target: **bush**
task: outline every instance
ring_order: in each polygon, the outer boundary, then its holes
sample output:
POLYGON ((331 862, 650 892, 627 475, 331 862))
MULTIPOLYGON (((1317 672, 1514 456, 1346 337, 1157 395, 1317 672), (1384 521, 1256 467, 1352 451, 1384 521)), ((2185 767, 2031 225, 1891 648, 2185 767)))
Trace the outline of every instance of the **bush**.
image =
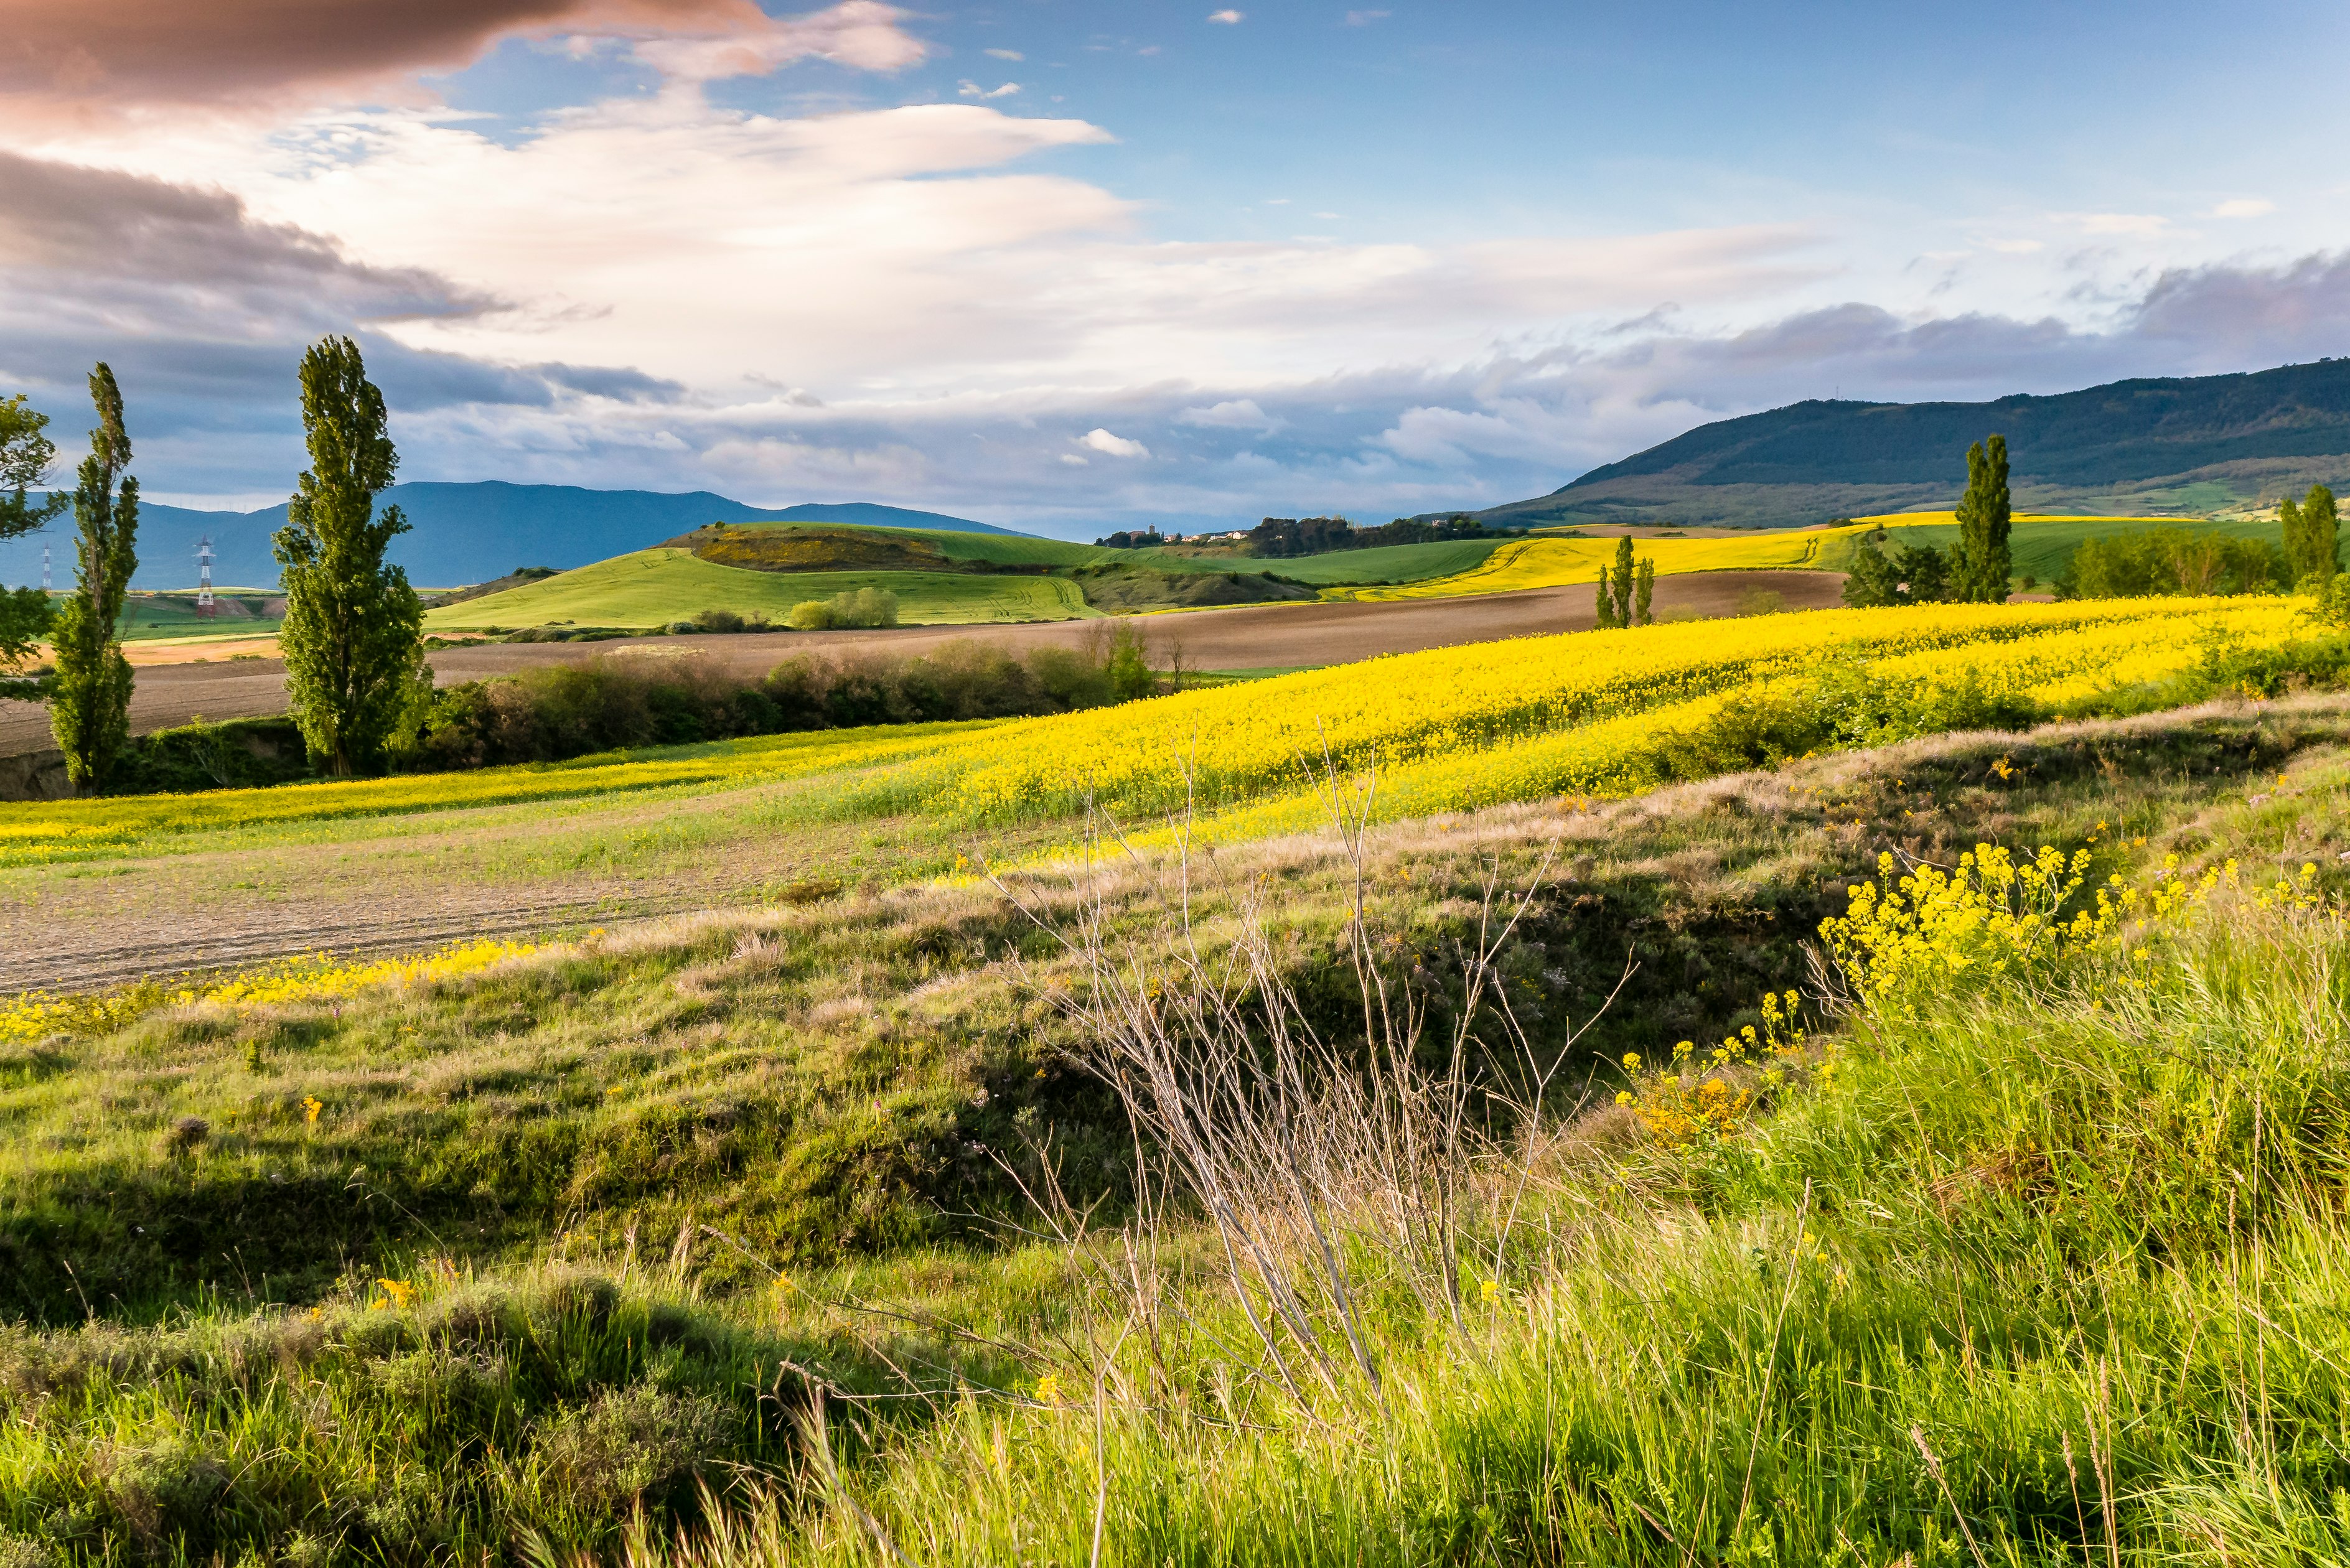
POLYGON ((270 785, 311 777, 306 746, 293 721, 284 718, 210 722, 198 719, 189 724, 154 732, 129 742, 109 782, 109 794, 179 793, 270 785))
POLYGON ((674 635, 764 633, 775 628, 764 614, 754 612, 747 615, 724 607, 712 607, 698 613, 690 619, 671 623, 666 629, 674 635))
POLYGON ((875 724, 960 721, 1050 714, 1154 695, 1162 686, 1134 628, 1121 624, 1084 649, 1039 649, 1022 658, 999 646, 957 641, 923 657, 792 657, 755 681, 734 676, 696 657, 664 651, 629 652, 447 689, 436 694, 415 740, 395 761, 406 771, 436 771, 556 761, 612 750, 875 724))
POLYGON ((2074 551, 2054 587, 2059 599, 2147 597, 2171 595, 2201 596, 2276 591, 2291 586, 2282 555, 2265 540, 2228 538, 2212 533, 2174 528, 2154 528, 2085 540, 2074 551))
POLYGON ((795 630, 814 630, 890 628, 899 624, 899 603, 893 592, 868 587, 835 595, 828 599, 802 601, 789 612, 788 623, 795 630))

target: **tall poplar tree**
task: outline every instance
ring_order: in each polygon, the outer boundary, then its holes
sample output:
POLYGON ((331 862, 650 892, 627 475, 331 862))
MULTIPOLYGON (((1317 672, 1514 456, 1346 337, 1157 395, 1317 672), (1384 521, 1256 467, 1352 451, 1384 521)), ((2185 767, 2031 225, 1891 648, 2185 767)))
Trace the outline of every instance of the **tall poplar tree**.
POLYGON ((2328 487, 2315 483, 2298 505, 2289 497, 2282 503, 2280 510, 2288 574, 2296 585, 2312 582, 2321 593, 2339 570, 2338 514, 2335 497, 2328 487))
POLYGON ((77 524, 77 587, 57 612, 53 641, 56 654, 50 700, 51 729, 64 757, 68 777, 81 790, 102 787, 128 738, 132 673, 121 651, 120 629, 125 590, 137 564, 138 483, 127 472, 131 454, 119 388, 108 364, 99 363, 88 379, 98 420, 72 501, 77 524))
POLYGON ((1613 601, 1613 626, 1621 627, 1633 626, 1632 612, 1635 574, 1634 544, 1629 535, 1619 536, 1610 583, 1613 601))
POLYGON ((1652 599, 1655 579, 1655 566, 1653 558, 1642 557, 1638 563, 1635 585, 1634 606, 1634 625, 1653 625, 1652 599))
POLYGON ((421 666, 421 604, 401 568, 385 563, 386 547, 410 526, 397 506, 375 512, 375 497, 392 483, 397 462, 381 394, 367 379, 360 351, 352 339, 328 337, 309 348, 299 368, 302 410, 311 462, 289 504, 289 523, 274 536, 275 554, 282 567, 287 610, 279 634, 293 714, 314 760, 339 777, 377 762, 413 697, 421 666))
POLYGON ((1968 450, 1969 484, 1956 514, 1960 535, 1951 551, 1950 597, 1960 602, 2000 603, 2006 601, 2012 567, 2009 539, 2012 532, 2007 443, 2003 435, 1995 434, 1968 450))
POLYGON ((1614 597, 1611 589, 1609 567, 1604 562, 1598 569, 1596 611, 1596 625, 1601 628, 1607 628, 1621 625, 1616 617, 1614 597))

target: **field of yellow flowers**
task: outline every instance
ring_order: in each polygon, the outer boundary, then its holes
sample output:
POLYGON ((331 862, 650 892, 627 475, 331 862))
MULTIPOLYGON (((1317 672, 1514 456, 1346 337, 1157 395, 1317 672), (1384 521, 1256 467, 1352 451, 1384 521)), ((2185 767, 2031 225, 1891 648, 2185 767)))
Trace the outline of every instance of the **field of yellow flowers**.
POLYGON ((1225 815, 1235 836, 1310 822, 1317 777, 1377 769, 1392 814, 1420 814, 1566 794, 1620 796, 1673 776, 1663 757, 1671 737, 1765 697, 1805 691, 1830 670, 1858 670, 1920 712, 1953 691, 2052 714, 2086 709, 2106 694, 2176 677, 2216 649, 2270 649, 2313 634, 2303 600, 2250 598, 2111 601, 1829 611, 1566 634, 1432 650, 1042 719, 800 734, 695 748, 691 753, 254 790, 31 805, 0 816, 0 866, 169 850, 176 835, 668 789, 685 794, 799 780, 837 792, 837 813, 855 818, 910 813, 972 828, 1074 818, 1092 805, 1130 820, 1184 811, 1225 815))
POLYGON ((961 742, 906 768, 924 801, 979 822, 1068 815, 1090 802, 1130 815, 1235 806, 1309 789, 1325 763, 1345 772, 1375 767, 1421 812, 1555 794, 1627 793, 1657 779, 1645 738, 1773 686, 1805 680, 1825 663, 1865 661, 1878 680, 1908 690, 1918 701, 1960 682, 2060 707, 2104 691, 2159 680, 2192 666, 2215 639, 2238 647, 2275 647, 2309 633, 2310 616, 2296 600, 2158 600, 1823 612, 1574 634, 1436 650, 1065 717, 1019 722, 961 742))

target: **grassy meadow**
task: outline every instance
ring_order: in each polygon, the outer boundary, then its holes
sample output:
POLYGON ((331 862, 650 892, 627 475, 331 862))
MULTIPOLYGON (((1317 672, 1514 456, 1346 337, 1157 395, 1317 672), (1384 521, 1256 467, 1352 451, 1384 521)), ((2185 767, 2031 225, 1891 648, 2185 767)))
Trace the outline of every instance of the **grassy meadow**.
POLYGON ((907 571, 775 573, 715 565, 681 549, 660 548, 623 556, 526 585, 431 610, 426 617, 426 631, 443 634, 485 628, 572 625, 646 630, 718 607, 782 623, 795 603, 871 587, 897 595, 900 621, 906 624, 981 624, 1076 618, 1092 613, 1070 582, 1055 577, 907 571))
POLYGON ((441 634, 527 627, 572 625, 648 630, 718 607, 780 622, 796 602, 868 587, 896 593, 903 624, 984 624, 1078 618, 1132 609, 1177 608, 1227 601, 1205 590, 1209 579, 1265 573, 1310 589, 1419 580, 1470 570, 1497 547, 1493 542, 1456 542, 1386 547, 1274 561, 1170 550, 1114 550, 1047 539, 920 530, 739 525, 711 532, 696 550, 672 545, 635 553, 430 611, 426 629, 441 634), (805 560, 806 569, 778 569, 805 560))
POLYGON ((493 901, 565 911, 508 935, 379 959, 255 950, 234 971, 0 1002, 0 1563, 1791 1563, 2326 1562, 2344 1553, 2340 1208, 2349 1030, 2350 640, 2282 598, 1841 611, 1566 635, 1387 659, 1044 719, 803 734, 478 773, 9 807, 0 826, 0 898, 57 923, 102 908, 313 934, 323 896, 485 919, 493 901), (623 925, 579 918, 593 892, 653 888, 675 913, 623 925))

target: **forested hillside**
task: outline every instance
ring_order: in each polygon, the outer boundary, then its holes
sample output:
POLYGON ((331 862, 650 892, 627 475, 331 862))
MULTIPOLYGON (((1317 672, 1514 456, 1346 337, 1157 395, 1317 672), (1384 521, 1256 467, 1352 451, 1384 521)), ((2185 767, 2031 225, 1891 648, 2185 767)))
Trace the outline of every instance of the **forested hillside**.
POLYGON ((1551 494, 1493 508, 1480 515, 1492 526, 1585 522, 1667 522, 1693 525, 1780 526, 1952 505, 1964 485, 1966 447, 1995 431, 2009 438, 2016 506, 2041 512, 2202 513, 2263 503, 2318 482, 2338 485, 2350 476, 2350 358, 2230 376, 2126 380, 2056 396, 2012 396, 1984 403, 1883 404, 1815 400, 1710 424, 1582 476, 1551 494))

